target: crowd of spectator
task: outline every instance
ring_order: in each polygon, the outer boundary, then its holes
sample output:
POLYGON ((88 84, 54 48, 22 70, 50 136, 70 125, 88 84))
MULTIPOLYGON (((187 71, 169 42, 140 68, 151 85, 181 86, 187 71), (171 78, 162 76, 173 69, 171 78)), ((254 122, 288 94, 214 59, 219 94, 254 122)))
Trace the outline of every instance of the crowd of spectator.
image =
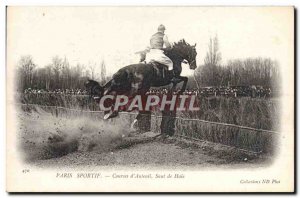
POLYGON ((272 93, 271 88, 265 88, 261 86, 230 86, 228 87, 207 87, 201 88, 200 93, 200 95, 207 96, 216 96, 235 97, 258 97, 265 98, 272 97, 272 93))
MULTIPOLYGON (((213 96, 236 97, 255 97, 266 98, 274 96, 274 95, 271 90, 271 88, 265 88, 261 86, 231 86, 227 87, 202 87, 199 89, 187 89, 181 94, 188 95, 193 95, 207 97, 213 96)), ((88 95, 88 92, 86 90, 78 89, 59 89, 51 90, 41 89, 37 89, 27 88, 29 89, 25 89, 24 93, 32 93, 39 94, 48 93, 55 94, 78 95, 88 95)), ((170 93, 170 90, 165 88, 152 88, 146 93, 149 95, 161 95, 170 93)), ((178 89, 171 94, 177 94, 180 90, 178 89)))
MULTIPOLYGON (((158 88, 154 89, 156 88, 152 88, 145 94, 152 95, 161 95, 170 93, 170 90, 169 90, 165 88, 162 89, 158 88)), ((195 96, 199 95, 199 90, 195 89, 187 89, 181 94, 186 95, 197 95, 195 96)), ((171 94, 175 94, 179 93, 180 90, 178 89, 171 94)))
POLYGON ((25 89, 24 93, 30 93, 41 94, 48 93, 55 94, 59 94, 76 95, 86 95, 89 93, 85 90, 77 89, 57 89, 53 90, 41 89, 37 89, 27 88, 29 89, 25 89))
MULTIPOLYGON (((202 87, 199 89, 186 89, 186 91, 182 93, 185 95, 193 95, 206 97, 213 96, 235 97, 255 97, 266 98, 274 96, 274 95, 271 90, 271 88, 265 88, 261 86, 231 86, 229 87, 202 87)), ((164 88, 163 89, 157 88, 155 89, 150 89, 150 91, 146 94, 153 94, 158 95, 165 94, 169 93, 169 90, 164 88)), ((173 94, 177 94, 179 90, 175 90, 173 94)))

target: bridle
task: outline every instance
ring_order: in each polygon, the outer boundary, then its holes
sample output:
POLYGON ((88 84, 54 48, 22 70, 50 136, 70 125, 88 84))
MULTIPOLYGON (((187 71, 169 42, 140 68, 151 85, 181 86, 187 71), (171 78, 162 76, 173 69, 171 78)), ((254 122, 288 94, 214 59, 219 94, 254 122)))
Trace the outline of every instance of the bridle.
POLYGON ((188 64, 193 65, 194 62, 195 64, 196 60, 194 60, 190 63, 188 64))

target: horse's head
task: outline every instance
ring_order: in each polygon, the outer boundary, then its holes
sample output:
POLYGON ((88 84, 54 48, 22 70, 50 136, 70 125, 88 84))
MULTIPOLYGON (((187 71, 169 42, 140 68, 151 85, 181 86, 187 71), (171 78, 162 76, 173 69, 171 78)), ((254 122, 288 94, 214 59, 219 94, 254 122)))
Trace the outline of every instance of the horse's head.
POLYGON ((175 42, 173 48, 179 53, 182 58, 188 61, 191 70, 192 68, 193 70, 197 68, 196 59, 197 54, 196 49, 196 43, 195 45, 191 45, 187 43, 185 43, 187 42, 183 39, 176 43, 175 42))
POLYGON ((190 67, 190 69, 196 70, 195 69, 197 68, 196 59, 197 54, 196 49, 196 44, 192 46, 191 47, 191 48, 188 55, 188 59, 187 59, 189 63, 190 67))
POLYGON ((97 81, 91 80, 87 80, 84 84, 90 96, 96 98, 94 99, 99 99, 103 96, 104 90, 105 89, 101 86, 100 85, 97 81))

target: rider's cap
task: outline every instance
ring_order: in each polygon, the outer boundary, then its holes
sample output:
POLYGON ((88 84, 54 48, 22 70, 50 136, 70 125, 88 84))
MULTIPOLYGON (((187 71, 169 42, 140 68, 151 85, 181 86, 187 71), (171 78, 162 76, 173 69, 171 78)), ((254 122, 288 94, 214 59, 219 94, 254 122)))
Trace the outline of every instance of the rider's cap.
POLYGON ((164 31, 166 29, 164 25, 162 25, 162 24, 158 26, 158 31, 164 31))

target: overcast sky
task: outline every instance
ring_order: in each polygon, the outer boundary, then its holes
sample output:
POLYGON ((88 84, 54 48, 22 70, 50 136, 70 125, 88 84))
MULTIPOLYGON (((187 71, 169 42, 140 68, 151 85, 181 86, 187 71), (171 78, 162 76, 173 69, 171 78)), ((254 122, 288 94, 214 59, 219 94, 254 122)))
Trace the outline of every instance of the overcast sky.
MULTIPOLYGON (((14 67, 22 55, 32 55, 34 62, 40 66, 44 66, 50 63, 53 56, 57 55, 62 57, 66 56, 72 65, 100 63, 104 59, 109 75, 123 66, 137 62, 137 57, 134 52, 142 50, 149 45, 150 36, 155 33, 159 24, 165 24, 166 32, 171 42, 184 38, 191 44, 197 43, 197 59, 198 65, 203 63, 210 37, 217 35, 219 39, 219 47, 222 54, 222 63, 226 63, 230 59, 253 57, 267 57, 278 60, 279 64, 286 64, 290 46, 293 41, 293 16, 292 8, 263 8, 237 7, 231 8, 221 7, 217 8, 205 7, 9 7, 7 16, 8 60, 8 66, 14 67)), ((184 74, 191 74, 185 70, 184 74)))

